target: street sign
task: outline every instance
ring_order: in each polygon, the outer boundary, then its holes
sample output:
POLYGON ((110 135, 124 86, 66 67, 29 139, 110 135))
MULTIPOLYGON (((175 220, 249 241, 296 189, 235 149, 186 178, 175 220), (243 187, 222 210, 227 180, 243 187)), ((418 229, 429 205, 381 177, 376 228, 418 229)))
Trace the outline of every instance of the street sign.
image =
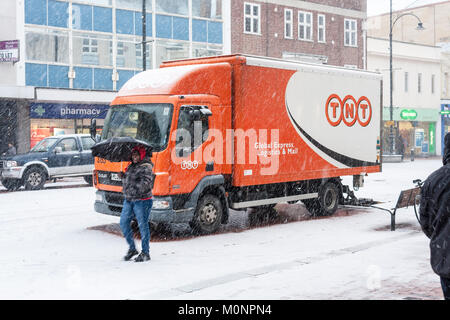
POLYGON ((0 41, 0 62, 12 62, 14 63, 19 61, 19 40, 11 40, 9 41, 0 41))
POLYGON ((400 117, 405 120, 413 120, 417 118, 417 112, 414 110, 402 110, 400 113, 400 117))
POLYGON ((450 110, 443 110, 445 111, 440 111, 440 114, 443 115, 450 115, 450 110))

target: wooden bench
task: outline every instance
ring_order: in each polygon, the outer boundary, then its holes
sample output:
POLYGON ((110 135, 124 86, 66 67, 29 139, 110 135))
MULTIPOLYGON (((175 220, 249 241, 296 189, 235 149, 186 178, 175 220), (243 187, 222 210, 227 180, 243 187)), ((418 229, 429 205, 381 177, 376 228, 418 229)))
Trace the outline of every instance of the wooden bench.
POLYGON ((389 212, 391 216, 391 231, 395 231, 395 217, 397 209, 416 205, 418 204, 417 200, 417 196, 420 195, 420 187, 404 190, 401 191, 397 201, 396 206, 392 209, 391 210, 375 206, 371 206, 371 207, 383 210, 389 212))

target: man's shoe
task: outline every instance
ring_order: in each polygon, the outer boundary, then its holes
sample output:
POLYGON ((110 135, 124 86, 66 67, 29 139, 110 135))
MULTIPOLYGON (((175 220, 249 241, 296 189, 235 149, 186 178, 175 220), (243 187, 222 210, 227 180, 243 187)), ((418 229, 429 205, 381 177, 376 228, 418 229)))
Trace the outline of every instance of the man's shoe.
POLYGON ((127 253, 124 257, 123 259, 126 261, 128 261, 134 256, 138 254, 138 251, 135 249, 129 249, 127 253))
POLYGON ((140 262, 149 261, 150 259, 150 255, 143 252, 141 252, 135 259, 134 261, 136 262, 140 262))

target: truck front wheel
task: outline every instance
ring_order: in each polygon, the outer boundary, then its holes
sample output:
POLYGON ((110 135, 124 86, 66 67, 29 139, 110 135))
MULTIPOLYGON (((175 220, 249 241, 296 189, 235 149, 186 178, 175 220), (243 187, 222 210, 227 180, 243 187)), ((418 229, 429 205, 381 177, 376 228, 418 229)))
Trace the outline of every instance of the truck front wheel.
POLYGON ((42 169, 38 167, 32 167, 26 171, 24 177, 24 181, 25 189, 28 190, 39 190, 43 188, 46 181, 47 176, 43 169, 42 169))
POLYGON ((220 200, 216 195, 206 194, 200 198, 193 219, 190 224, 192 229, 195 234, 208 234, 216 232, 220 226, 222 219, 223 211, 222 204, 220 200))

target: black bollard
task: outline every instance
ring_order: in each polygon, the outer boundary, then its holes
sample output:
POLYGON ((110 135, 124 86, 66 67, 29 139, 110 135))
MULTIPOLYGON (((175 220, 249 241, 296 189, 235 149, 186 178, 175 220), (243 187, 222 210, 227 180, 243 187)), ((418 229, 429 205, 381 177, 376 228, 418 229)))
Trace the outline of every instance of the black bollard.
POLYGON ((414 161, 415 151, 414 153, 414 148, 412 148, 411 151, 411 161, 414 161))

